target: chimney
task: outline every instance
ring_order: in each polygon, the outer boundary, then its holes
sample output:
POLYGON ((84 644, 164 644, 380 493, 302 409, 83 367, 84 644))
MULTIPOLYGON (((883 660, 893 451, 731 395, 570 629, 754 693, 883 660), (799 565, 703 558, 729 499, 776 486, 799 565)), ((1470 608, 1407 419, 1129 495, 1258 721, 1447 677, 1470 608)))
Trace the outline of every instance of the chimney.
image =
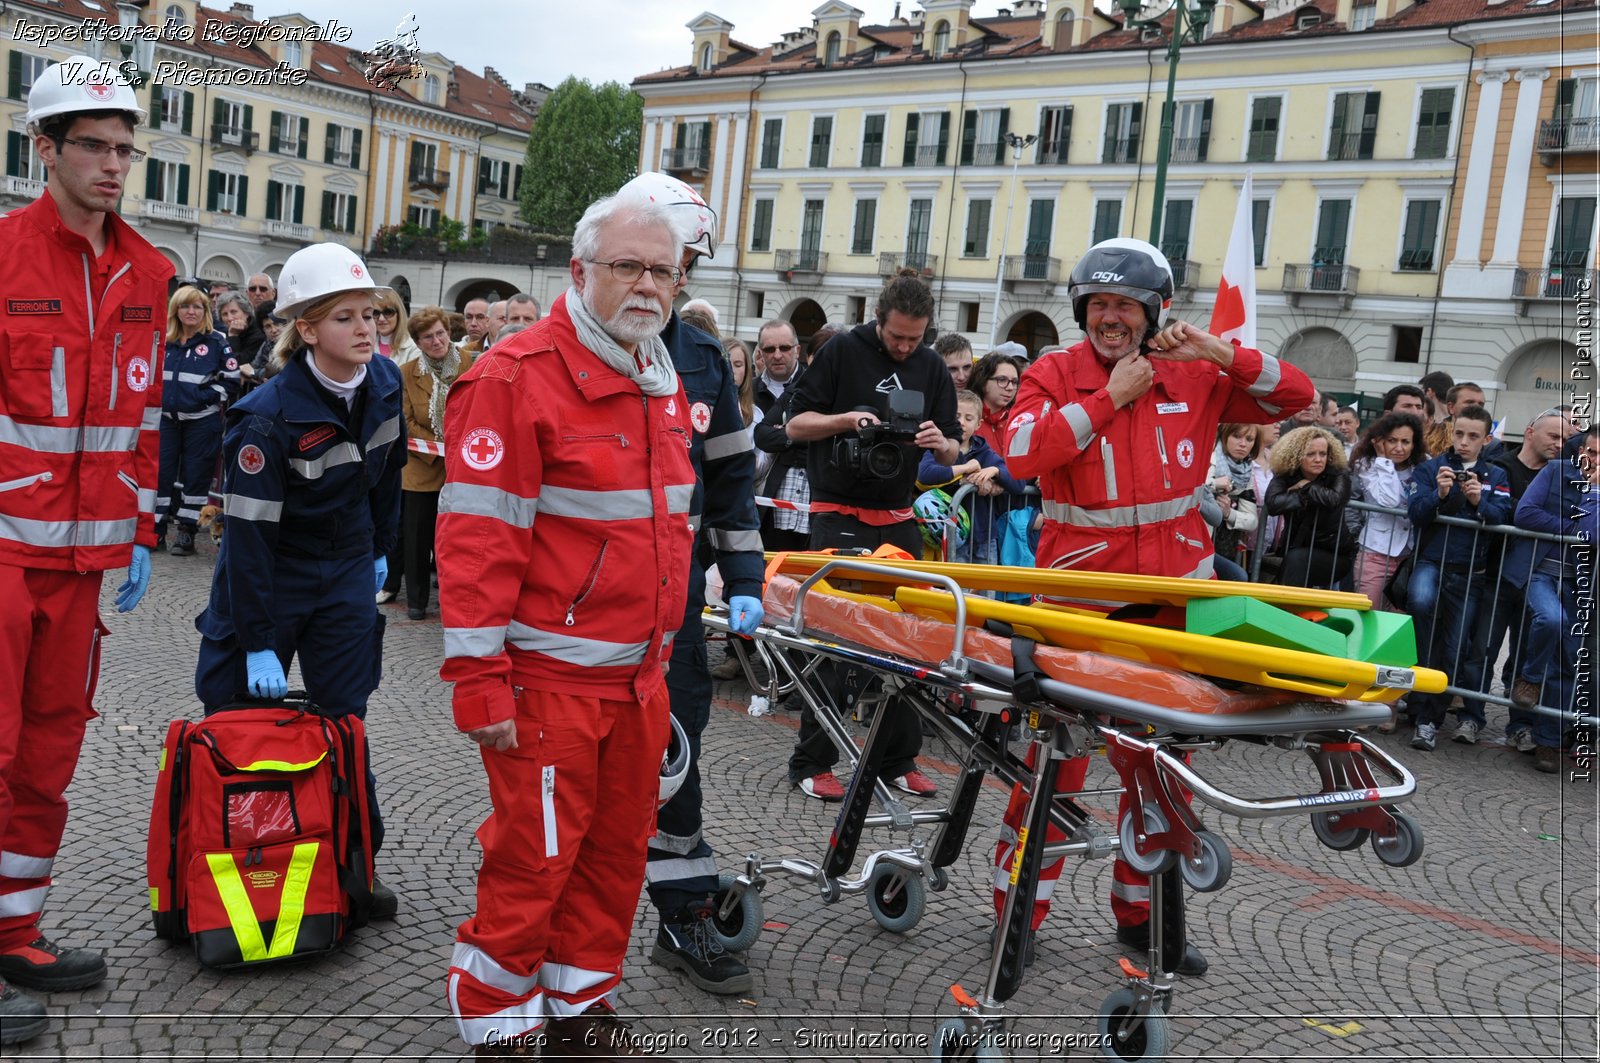
POLYGON ((228 13, 232 15, 236 15, 244 19, 254 21, 253 5, 248 3, 239 2, 235 1, 231 6, 228 13))

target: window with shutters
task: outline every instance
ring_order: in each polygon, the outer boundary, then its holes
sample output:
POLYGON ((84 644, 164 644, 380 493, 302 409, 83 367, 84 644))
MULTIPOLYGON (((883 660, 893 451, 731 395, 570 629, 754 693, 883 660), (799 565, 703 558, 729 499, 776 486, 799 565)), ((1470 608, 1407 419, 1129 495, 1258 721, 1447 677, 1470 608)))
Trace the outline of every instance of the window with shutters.
POLYGON ((1176 106, 1172 140, 1169 159, 1172 163, 1190 163, 1206 161, 1213 106, 1211 99, 1192 101, 1181 101, 1176 106))
POLYGON ((812 123, 810 149, 808 164, 811 168, 826 168, 830 165, 833 116, 814 116, 812 123))
POLYGON ((967 258, 989 258, 990 231, 993 203, 992 199, 973 199, 968 202, 965 232, 962 255, 967 258))
POLYGON ((1313 267, 1310 286, 1313 290, 1341 291, 1345 286, 1344 264, 1347 251, 1351 206, 1351 201, 1346 199, 1327 199, 1319 204, 1315 243, 1313 247, 1313 267))
POLYGON ((355 233, 357 224, 357 198, 354 194, 325 191, 321 194, 323 202, 320 223, 323 229, 337 232, 355 233))
POLYGON ((1412 200, 1407 203, 1398 268, 1402 271, 1433 271, 1435 262, 1435 246, 1437 241, 1441 204, 1440 200, 1412 200))
POLYGON ((150 159, 146 191, 146 199, 176 205, 187 205, 189 168, 187 164, 150 159))
POLYGON ((1253 162, 1273 162, 1276 158, 1283 99, 1279 95, 1253 98, 1251 105, 1246 161, 1253 162))
POLYGON ((991 166, 1006 162, 1004 140, 1009 124, 1009 107, 965 111, 963 118, 960 159, 962 165, 991 166))
POLYGON ((861 167, 877 167, 882 166, 885 128, 887 118, 884 113, 864 115, 863 124, 863 132, 860 162, 861 167))
POLYGON ((1270 213, 1271 201, 1266 199, 1254 199, 1252 203, 1252 238, 1254 246, 1254 262, 1257 267, 1264 266, 1270 213))
POLYGON ((928 251, 932 225, 933 200, 926 198, 918 198, 911 201, 907 230, 906 251, 906 266, 917 269, 926 269, 930 266, 928 251))
POLYGON ((1029 204, 1027 233, 1024 246, 1023 280, 1046 280, 1049 276, 1049 258, 1053 229, 1054 199, 1034 199, 1029 204))
POLYGON ((171 86, 160 86, 157 90, 157 99, 153 101, 155 105, 151 118, 151 127, 177 131, 187 134, 192 132, 193 93, 171 86))
POLYGON ((875 232, 875 221, 877 201, 873 199, 862 199, 855 202, 851 247, 851 254, 870 255, 873 251, 875 232))
POLYGON ((269 151, 284 155, 301 158, 306 158, 309 119, 286 112, 273 112, 271 129, 269 136, 269 151))
POLYGON ((17 51, 12 51, 9 56, 8 85, 8 97, 14 100, 26 101, 28 94, 36 80, 50 64, 50 58, 17 51))
POLYGON ((1194 204, 1192 200, 1182 199, 1167 199, 1164 206, 1162 232, 1161 250, 1170 262, 1187 261, 1190 256, 1190 243, 1194 204))
POLYGON ((1416 138, 1413 157, 1417 159, 1441 159, 1447 157, 1450 145, 1451 121, 1455 95, 1455 87, 1443 87, 1427 88, 1420 93, 1416 131, 1416 138))
POLYGON ((1569 151, 1593 151, 1600 147, 1600 79, 1592 77, 1564 78, 1556 82, 1552 118, 1540 122, 1536 147, 1540 153, 1557 153, 1569 151))
POLYGON ((269 180, 267 184, 266 207, 266 219, 303 225, 304 201, 304 187, 297 184, 269 180))
POLYGON ((244 175, 212 171, 210 175, 207 209, 219 213, 244 216, 246 212, 247 179, 244 175))
POLYGON ((781 146, 783 126, 783 120, 779 118, 764 119, 761 146, 759 167, 765 169, 775 169, 779 167, 781 158, 781 146))
POLYGON ((6 175, 10 177, 16 177, 32 181, 43 182, 48 179, 48 173, 36 151, 33 138, 19 131, 7 131, 6 175))
POLYGON ((1380 94, 1376 92, 1351 92, 1335 94, 1327 157, 1330 161, 1373 159, 1380 94))
POLYGON ((1091 245, 1119 236, 1122 205, 1121 200, 1099 200, 1095 202, 1093 226, 1091 236, 1091 245))
POLYGON ((324 162, 335 166, 359 169, 361 165, 361 144, 362 130, 330 123, 326 130, 324 150, 324 162))
POLYGON ((907 116, 907 124, 902 157, 902 165, 909 167, 943 166, 946 162, 950 129, 950 113, 946 111, 916 112, 907 116))
POLYGON ((751 252, 766 252, 771 250, 771 236, 774 201, 770 199, 758 199, 753 202, 750 246, 751 252))
POLYGON ((512 195, 511 186, 512 163, 504 160, 484 158, 479 163, 477 194, 509 199, 512 195))
POLYGON ((1035 161, 1041 164, 1066 164, 1071 129, 1072 111, 1071 106, 1052 106, 1041 108, 1039 124, 1039 137, 1035 161))
POLYGON ((433 207, 418 205, 408 206, 407 215, 408 222, 428 231, 433 231, 437 227, 439 220, 439 212, 433 207))
POLYGON ((222 141, 229 144, 240 144, 246 130, 245 113, 246 105, 234 101, 217 100, 216 117, 217 131, 222 141))
POLYGON ((820 253, 825 202, 821 200, 808 199, 803 203, 799 253, 791 269, 815 271, 820 268, 820 253))
POLYGON ((1135 163, 1139 158, 1142 106, 1140 102, 1111 104, 1107 106, 1104 144, 1102 156, 1102 163, 1135 163))
POLYGON ((1349 27, 1352 32, 1359 32, 1372 28, 1376 20, 1376 3, 1372 0, 1366 2, 1358 2, 1352 8, 1349 27))
POLYGON ((412 183, 429 184, 434 183, 437 169, 438 144, 417 141, 413 141, 411 145, 409 179, 412 183))

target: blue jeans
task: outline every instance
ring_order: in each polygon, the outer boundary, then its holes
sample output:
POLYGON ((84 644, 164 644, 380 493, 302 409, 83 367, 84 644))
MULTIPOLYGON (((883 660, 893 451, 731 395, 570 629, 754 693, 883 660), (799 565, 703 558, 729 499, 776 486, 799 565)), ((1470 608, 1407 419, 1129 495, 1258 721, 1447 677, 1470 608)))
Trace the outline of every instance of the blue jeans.
MULTIPOLYGON (((1423 664, 1446 672, 1453 687, 1481 691, 1484 668, 1484 648, 1479 625, 1474 622, 1483 594, 1484 573, 1460 569, 1442 570, 1438 562, 1417 560, 1407 590, 1408 604, 1415 622, 1419 659, 1423 664)), ((1453 695, 1414 693, 1407 699, 1418 723, 1441 724, 1453 695)), ((1471 719, 1481 727, 1486 721, 1483 700, 1468 698, 1460 712, 1461 719, 1471 719)))
MULTIPOLYGON (((1519 673, 1522 678, 1542 686, 1540 705, 1567 710, 1573 691, 1573 672, 1583 640, 1574 630, 1577 613, 1574 584, 1550 573, 1535 571, 1530 577, 1526 592, 1529 615, 1529 633, 1519 673)), ((1541 713, 1532 715, 1535 744, 1558 747, 1564 724, 1559 719, 1541 713)))

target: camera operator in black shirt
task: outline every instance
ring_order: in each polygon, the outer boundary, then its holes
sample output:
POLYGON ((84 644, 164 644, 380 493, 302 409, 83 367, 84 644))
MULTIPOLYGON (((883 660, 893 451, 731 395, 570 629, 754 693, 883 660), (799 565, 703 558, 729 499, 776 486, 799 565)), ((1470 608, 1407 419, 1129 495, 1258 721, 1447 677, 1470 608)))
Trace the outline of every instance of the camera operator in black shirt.
MULTIPOLYGON (((911 508, 921 450, 933 451, 947 465, 958 457, 961 438, 952 381, 942 358, 922 341, 935 310, 931 293, 914 270, 903 270, 880 292, 874 320, 839 335, 821 348, 796 387, 785 431, 792 440, 806 442, 811 498, 810 548, 871 551, 887 543, 919 558, 923 539, 911 508)), ((810 796, 825 800, 841 800, 844 790, 830 770, 838 752, 807 709, 789 768, 790 780, 810 796)), ((902 791, 916 795, 932 794, 936 788, 914 765, 922 737, 914 713, 904 708, 884 724, 894 729, 879 775, 902 791)), ((827 679, 838 706, 847 709, 854 700, 856 684, 837 667, 827 679)))

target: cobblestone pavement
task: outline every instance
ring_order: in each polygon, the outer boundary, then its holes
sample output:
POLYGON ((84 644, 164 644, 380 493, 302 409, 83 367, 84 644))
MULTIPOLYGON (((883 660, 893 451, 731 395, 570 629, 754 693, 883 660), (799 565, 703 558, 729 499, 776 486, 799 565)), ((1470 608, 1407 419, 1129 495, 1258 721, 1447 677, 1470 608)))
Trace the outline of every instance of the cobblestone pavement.
MULTIPOLYGON (((1597 1045, 1596 786, 1534 772, 1530 758, 1501 746, 1494 720, 1483 742, 1414 753, 1399 735, 1384 739, 1421 778, 1421 795, 1411 808, 1426 830, 1426 856, 1407 870, 1383 867, 1367 848, 1337 853, 1318 845, 1305 819, 1240 820, 1210 813, 1207 824, 1229 841, 1235 865, 1228 887, 1190 902, 1191 933, 1212 961, 1208 976, 1181 981, 1172 1004, 1173 1060, 1594 1059, 1597 1045)), ((97 988, 45 997, 56 1020, 47 1035, 7 1051, 14 1058, 430 1059, 464 1055, 441 993, 455 927, 474 907, 475 829, 486 811, 486 787, 475 749, 451 727, 446 688, 436 679, 441 649, 437 617, 414 623, 389 610, 384 679, 368 717, 389 834, 379 871, 403 900, 400 919, 360 930, 339 954, 300 966, 230 974, 201 969, 190 951, 154 939, 146 907, 143 849, 159 745, 170 717, 198 713, 191 682, 198 637, 191 624, 208 591, 210 549, 191 559, 156 558, 151 596, 131 617, 105 610, 110 627, 98 706, 71 795, 72 811, 45 927, 61 939, 106 950, 112 975, 97 988)), ((989 957, 991 854, 1005 791, 987 787, 965 854, 919 924, 903 936, 880 930, 859 894, 826 905, 811 884, 775 876, 764 893, 764 929, 748 956, 757 987, 748 998, 715 998, 648 961, 655 916, 643 905, 627 962, 622 1004, 674 1059, 921 1059, 936 1019, 954 1014, 948 986, 981 987, 989 957), (895 1040, 892 1048, 865 1044, 866 1034, 895 1040)), ((743 854, 820 859, 836 808, 806 798, 785 783, 795 715, 747 716, 746 687, 722 682, 705 740, 708 833, 726 870, 741 867, 743 854)), ((1093 1059, 1094 1012, 1120 981, 1108 907, 1109 862, 1072 862, 1040 940, 1038 960, 1011 1006, 1014 1059, 1093 1059)), ((1235 789, 1262 796, 1316 789, 1307 758, 1236 743, 1201 758, 1202 768, 1235 789)), ((930 741, 926 761, 941 783, 951 780, 950 753, 930 741)), ((1101 759, 1090 784, 1110 779, 1101 759)))

